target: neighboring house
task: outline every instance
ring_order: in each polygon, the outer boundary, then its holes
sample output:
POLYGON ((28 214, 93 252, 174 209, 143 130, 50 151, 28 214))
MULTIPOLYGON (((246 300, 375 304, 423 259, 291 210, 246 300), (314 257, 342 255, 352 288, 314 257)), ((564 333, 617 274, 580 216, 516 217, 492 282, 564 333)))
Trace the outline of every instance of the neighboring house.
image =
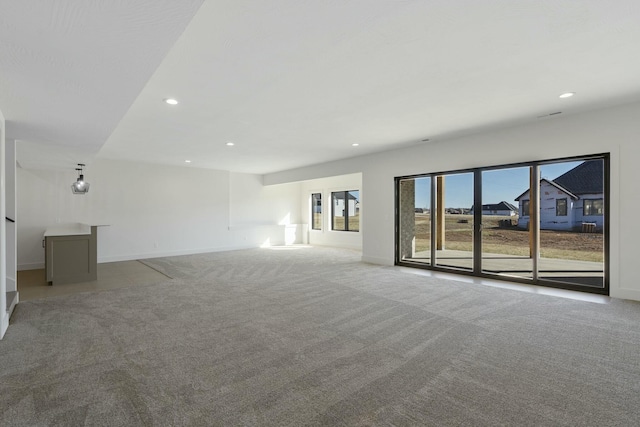
POLYGON ((482 205, 482 215, 508 216, 514 216, 518 214, 518 208, 511 204, 505 201, 501 201, 500 203, 496 204, 486 204, 482 205))
MULTIPOLYGON (((333 194, 334 202, 334 208, 333 215, 337 217, 343 217, 345 210, 345 203, 344 196, 345 192, 339 192, 333 194)), ((349 216, 356 216, 359 212, 359 202, 355 196, 348 192, 346 193, 348 196, 349 210, 349 216)))
MULTIPOLYGON (((584 162, 554 180, 540 179, 540 229, 569 230, 581 228, 583 223, 595 224, 595 230, 602 230, 604 217, 604 191, 603 170, 604 164, 602 160, 592 160, 584 162)), ((529 204, 530 200, 529 189, 515 199, 519 204, 519 212, 518 227, 527 228, 529 221, 529 204)))

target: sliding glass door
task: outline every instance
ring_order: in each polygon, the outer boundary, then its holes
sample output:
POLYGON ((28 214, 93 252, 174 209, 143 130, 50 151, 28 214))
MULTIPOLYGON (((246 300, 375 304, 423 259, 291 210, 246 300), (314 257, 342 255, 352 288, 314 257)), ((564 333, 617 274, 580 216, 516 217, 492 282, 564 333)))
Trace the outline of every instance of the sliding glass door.
MULTIPOLYGON (((533 253, 529 225, 521 213, 517 200, 518 195, 529 190, 531 167, 519 167, 515 168, 501 168, 481 171, 482 187, 482 205, 481 210, 482 225, 481 229, 482 249, 482 273, 515 277, 522 277, 531 279, 533 275, 533 253)), ((524 209, 528 219, 529 206, 525 204, 524 209)))
POLYGON ((473 247, 473 226, 474 222, 472 209, 474 193, 474 173, 457 173, 455 174, 444 174, 435 176, 435 203, 433 215, 434 224, 435 262, 436 266, 473 271, 474 254, 473 247))
POLYGON ((470 274, 608 294, 607 268, 608 250, 608 154, 588 157, 500 166, 396 178, 397 191, 396 264, 454 271, 470 274))
POLYGON ((568 283, 599 288, 604 287, 605 233, 605 213, 606 197, 604 176, 605 164, 604 158, 581 161, 557 162, 540 165, 540 242, 538 276, 542 280, 568 283))

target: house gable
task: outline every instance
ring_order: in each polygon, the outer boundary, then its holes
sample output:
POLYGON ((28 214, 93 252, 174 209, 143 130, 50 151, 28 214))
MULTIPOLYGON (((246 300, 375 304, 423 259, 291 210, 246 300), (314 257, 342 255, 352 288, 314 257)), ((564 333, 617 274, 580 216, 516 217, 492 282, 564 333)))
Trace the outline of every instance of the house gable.
MULTIPOLYGON (((545 183, 554 187, 568 196, 575 200, 577 200, 579 197, 567 189, 553 181, 544 178, 540 180, 541 188, 545 183)), ((527 201, 529 198, 529 189, 528 189, 513 200, 520 202, 519 201, 526 196, 527 201)))

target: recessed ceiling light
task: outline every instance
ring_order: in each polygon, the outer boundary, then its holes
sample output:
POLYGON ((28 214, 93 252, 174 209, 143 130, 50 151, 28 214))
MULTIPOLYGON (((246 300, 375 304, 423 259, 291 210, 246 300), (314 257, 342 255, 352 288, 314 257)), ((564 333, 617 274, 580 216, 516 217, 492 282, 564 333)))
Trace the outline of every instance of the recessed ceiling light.
POLYGON ((167 98, 163 100, 165 101, 164 102, 170 105, 177 105, 178 103, 179 102, 175 99, 171 98, 167 98))
POLYGON ((568 98, 573 96, 576 94, 573 92, 567 92, 565 93, 564 93, 560 95, 559 94, 559 98, 568 98))
POLYGON ((355 147, 359 146, 359 144, 357 143, 353 143, 352 146, 355 147))
POLYGON ((191 163, 191 160, 185 160, 185 163, 191 163))
POLYGON ((236 145, 232 142, 227 142, 226 145, 229 146, 233 146, 236 145))

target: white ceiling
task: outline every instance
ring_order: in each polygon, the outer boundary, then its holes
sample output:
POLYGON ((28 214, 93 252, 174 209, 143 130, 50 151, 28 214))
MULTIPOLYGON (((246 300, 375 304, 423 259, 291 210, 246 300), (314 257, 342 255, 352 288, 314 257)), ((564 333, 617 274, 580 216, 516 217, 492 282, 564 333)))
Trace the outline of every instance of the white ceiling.
POLYGON ((441 140, 463 134, 539 120, 539 116, 562 111, 560 116, 640 99, 640 3, 636 0, 529 1, 495 0, 352 0, 205 0, 199 8, 200 1, 0 1, 0 108, 8 120, 8 137, 20 140, 19 159, 23 167, 67 167, 99 157, 179 165, 190 159, 190 166, 254 173, 271 172, 415 144, 424 139, 441 140), (172 96, 181 102, 172 108, 161 101, 172 96), (558 95, 567 91, 577 92, 573 98, 559 99, 558 95))
POLYGON ((151 0, 147 1, 103 0, 0 0, 0 108, 7 121, 7 138, 19 140, 18 151, 19 162, 23 167, 50 168, 68 167, 74 173, 74 165, 79 162, 90 163, 106 141, 199 8, 203 0, 151 0))

